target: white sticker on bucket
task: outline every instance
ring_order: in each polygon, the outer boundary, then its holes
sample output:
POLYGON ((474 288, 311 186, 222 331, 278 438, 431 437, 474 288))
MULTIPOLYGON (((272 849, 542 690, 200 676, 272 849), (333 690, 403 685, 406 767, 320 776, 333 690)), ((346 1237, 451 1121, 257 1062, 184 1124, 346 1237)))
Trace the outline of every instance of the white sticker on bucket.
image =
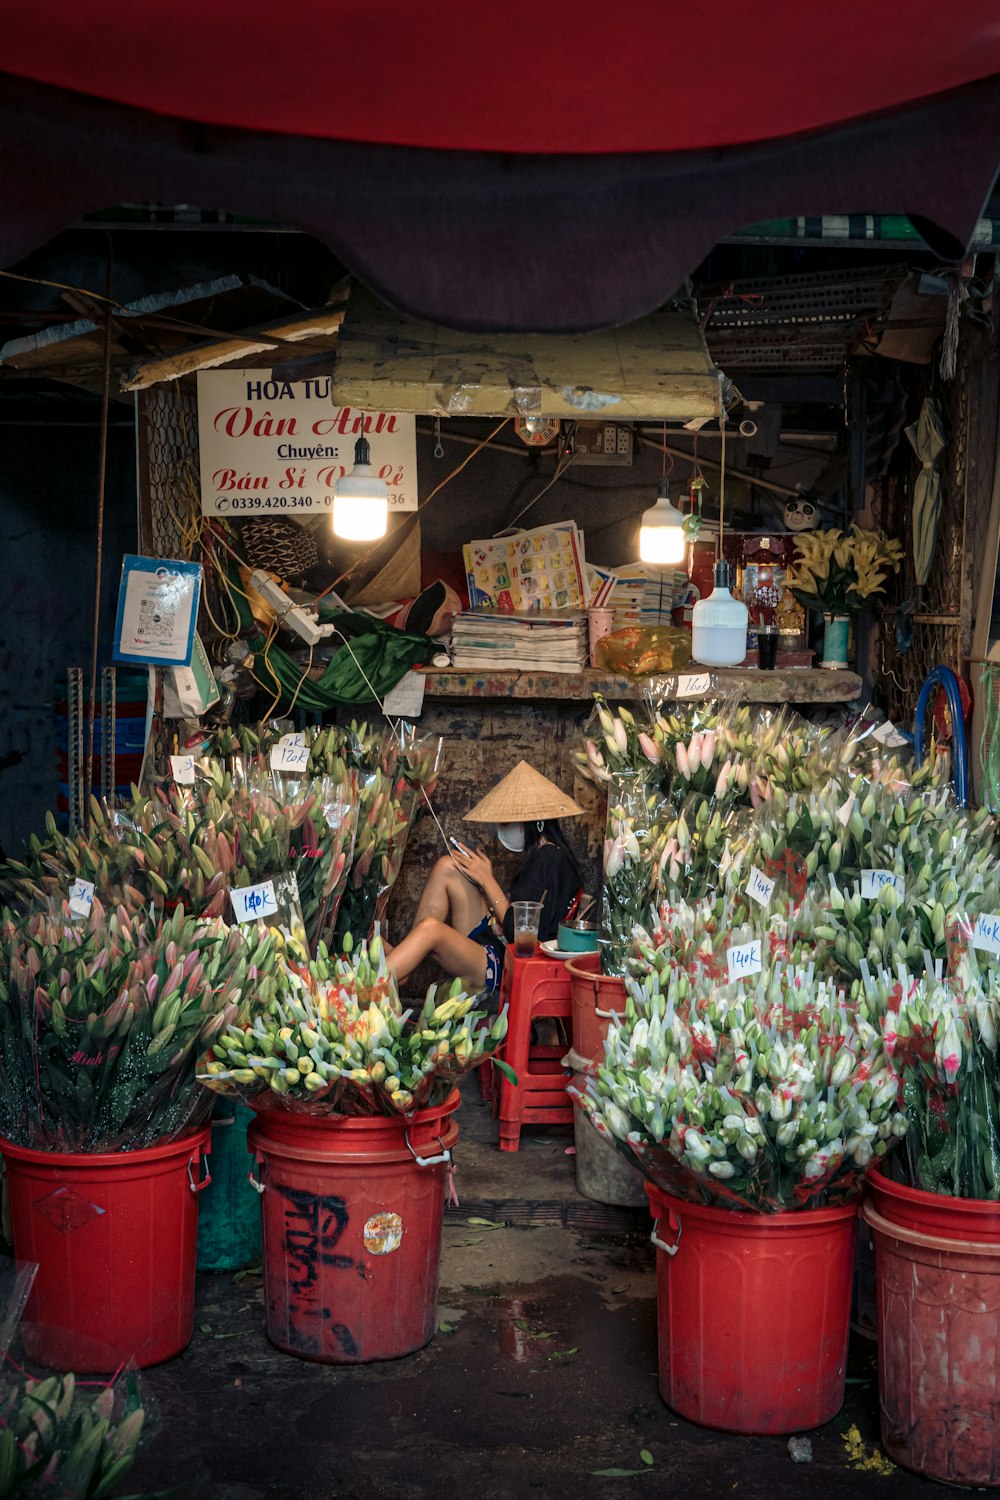
POLYGON ((398 1214, 391 1212, 374 1214, 365 1224, 363 1232, 364 1244, 369 1253, 376 1255, 386 1255, 398 1250, 401 1244, 403 1232, 403 1221, 398 1214))

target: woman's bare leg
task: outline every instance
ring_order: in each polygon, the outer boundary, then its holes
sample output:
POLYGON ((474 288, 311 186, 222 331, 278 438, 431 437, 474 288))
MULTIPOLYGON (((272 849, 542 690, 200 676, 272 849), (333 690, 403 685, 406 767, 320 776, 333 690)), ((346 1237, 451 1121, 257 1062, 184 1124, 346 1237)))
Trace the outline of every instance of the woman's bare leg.
POLYGON ((474 930, 486 914, 487 906, 481 891, 464 876, 450 857, 446 855, 436 861, 421 896, 414 919, 414 926, 428 918, 434 918, 450 926, 463 936, 474 930))
POLYGON ((487 963, 486 951, 482 945, 455 931, 451 926, 435 917, 427 917, 418 922, 393 950, 387 960, 389 969, 401 983, 426 959, 432 958, 451 975, 463 977, 471 990, 480 990, 485 983, 487 963))

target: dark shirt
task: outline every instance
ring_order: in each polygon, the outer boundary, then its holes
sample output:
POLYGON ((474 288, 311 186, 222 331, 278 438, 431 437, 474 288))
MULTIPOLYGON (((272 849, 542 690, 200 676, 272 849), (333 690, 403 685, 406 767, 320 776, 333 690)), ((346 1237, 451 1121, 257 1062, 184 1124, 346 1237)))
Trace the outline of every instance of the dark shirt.
MULTIPOLYGON (((557 845, 538 843, 527 852, 512 882, 509 897, 511 903, 523 900, 538 901, 545 892, 539 932, 539 941, 548 941, 557 937, 558 929, 580 887, 580 880, 566 852, 557 845)), ((514 920, 512 905, 506 912, 503 923, 504 933, 508 943, 512 943, 514 936, 514 920)))

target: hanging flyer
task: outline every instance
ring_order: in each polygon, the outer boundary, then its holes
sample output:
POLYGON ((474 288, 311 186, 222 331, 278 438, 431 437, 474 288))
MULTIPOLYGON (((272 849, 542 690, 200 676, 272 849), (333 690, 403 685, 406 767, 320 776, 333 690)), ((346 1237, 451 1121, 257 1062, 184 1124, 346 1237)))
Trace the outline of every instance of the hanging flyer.
POLYGON ((189 666, 191 662, 201 582, 201 565, 193 562, 162 559, 126 554, 123 563, 116 619, 114 657, 117 662, 142 663, 158 666, 189 666))

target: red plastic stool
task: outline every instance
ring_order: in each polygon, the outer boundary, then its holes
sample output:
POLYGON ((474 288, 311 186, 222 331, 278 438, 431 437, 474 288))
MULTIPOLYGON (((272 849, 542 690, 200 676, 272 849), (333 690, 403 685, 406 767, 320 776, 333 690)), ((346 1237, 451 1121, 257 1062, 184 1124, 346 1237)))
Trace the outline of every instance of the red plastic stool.
POLYGON ((512 946, 508 946, 501 989, 501 1005, 508 1003, 508 1030, 503 1046, 503 1057, 519 1079, 515 1086, 497 1070, 494 1081, 500 1085, 499 1114, 499 1146, 502 1151, 518 1151, 522 1125, 573 1123, 573 1106, 566 1091, 561 1059, 565 1049, 559 1046, 543 1046, 531 1043, 532 1021, 539 1018, 568 1018, 572 1015, 571 980, 563 962, 543 957, 516 958, 512 946))

